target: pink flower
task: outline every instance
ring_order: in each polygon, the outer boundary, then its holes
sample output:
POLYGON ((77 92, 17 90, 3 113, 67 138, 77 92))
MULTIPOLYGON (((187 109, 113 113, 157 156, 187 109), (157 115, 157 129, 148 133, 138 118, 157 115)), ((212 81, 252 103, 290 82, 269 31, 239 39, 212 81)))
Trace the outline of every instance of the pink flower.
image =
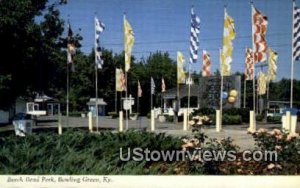
POLYGON ((273 129, 273 132, 272 130, 271 135, 278 135, 282 134, 281 130, 277 129, 273 129))
POLYGON ((299 134, 297 133, 289 133, 288 137, 287 135, 287 140, 289 141, 293 139, 294 138, 300 137, 299 136, 299 134))
POLYGON ((267 166, 268 169, 272 169, 276 166, 272 163, 271 163, 267 166))
POLYGON ((195 121, 193 120, 191 120, 187 123, 190 125, 194 125, 195 123, 195 121))
POLYGON ((282 146, 278 145, 276 145, 275 148, 275 150, 277 150, 281 151, 282 150, 282 146))
POLYGON ((260 128, 258 131, 258 133, 266 133, 268 130, 264 128, 260 128))
POLYGON ((250 128, 248 128, 247 131, 248 134, 252 134, 256 133, 256 131, 250 128))
POLYGON ((275 168, 282 170, 282 166, 278 164, 274 165, 277 167, 275 168))
POLYGON ((182 140, 183 143, 188 143, 188 139, 185 138, 183 139, 182 140))
POLYGON ((280 135, 275 135, 275 137, 279 140, 281 140, 283 137, 283 135, 279 134, 280 135))

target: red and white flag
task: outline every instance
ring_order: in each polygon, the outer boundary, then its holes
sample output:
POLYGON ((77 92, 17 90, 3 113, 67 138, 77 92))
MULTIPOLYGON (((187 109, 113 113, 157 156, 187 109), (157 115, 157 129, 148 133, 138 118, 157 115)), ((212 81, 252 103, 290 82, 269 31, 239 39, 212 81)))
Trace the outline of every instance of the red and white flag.
POLYGON ((248 48, 246 48, 245 51, 245 80, 253 80, 254 62, 253 59, 253 53, 252 49, 248 48))
POLYGON ((139 80, 138 82, 138 97, 142 97, 142 91, 141 86, 139 80))
POLYGON ((165 92, 166 91, 166 87, 165 82, 163 77, 161 80, 161 92, 165 92))
POLYGON ((254 59, 254 63, 261 62, 263 62, 267 60, 267 55, 268 49, 267 42, 265 37, 267 29, 268 21, 266 16, 262 14, 262 13, 252 6, 252 30, 253 38, 252 36, 253 42, 253 47, 254 59))
POLYGON ((210 70, 211 66, 211 63, 210 56, 205 49, 204 51, 203 49, 203 61, 202 72, 202 76, 205 77, 210 76, 212 75, 210 70))

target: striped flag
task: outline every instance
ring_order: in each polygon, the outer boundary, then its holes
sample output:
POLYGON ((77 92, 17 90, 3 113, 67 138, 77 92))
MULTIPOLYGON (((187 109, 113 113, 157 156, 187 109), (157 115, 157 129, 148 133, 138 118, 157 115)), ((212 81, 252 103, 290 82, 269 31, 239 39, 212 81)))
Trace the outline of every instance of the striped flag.
POLYGON ((166 91, 166 87, 165 82, 163 77, 162 76, 161 83, 161 92, 165 92, 166 91))
POLYGON ((130 24, 127 20, 125 16, 124 17, 124 38, 125 56, 125 71, 128 72, 130 68, 131 60, 132 47, 134 43, 135 39, 134 37, 134 33, 132 28, 130 24))
POLYGON ((210 56, 206 50, 203 50, 203 61, 202 72, 202 76, 205 77, 210 76, 212 75, 210 70, 211 66, 211 63, 210 56))
POLYGON ((184 64, 185 60, 184 56, 181 52, 177 52, 177 84, 183 84, 185 83, 185 79, 184 64))
POLYGON ((274 81, 276 79, 277 71, 277 64, 278 54, 270 48, 269 51, 269 56, 268 65, 269 63, 268 70, 268 81, 274 81))
POLYGON ((155 93, 155 89, 156 87, 153 79, 151 76, 151 95, 154 95, 155 93))
POLYGON ((266 80, 266 75, 262 72, 260 72, 258 78, 258 95, 264 95, 266 92, 266 84, 267 86, 266 82, 267 78, 266 80))
POLYGON ((245 80, 253 80, 254 75, 253 72, 254 74, 254 69, 253 54, 252 49, 248 48, 246 48, 245 51, 245 80))
POLYGON ((225 8, 224 15, 224 22, 223 41, 223 47, 221 55, 221 75, 223 76, 227 76, 231 75, 231 68, 232 56, 233 46, 232 41, 235 37, 235 34, 234 21, 227 13, 226 9, 225 8))
POLYGON ((194 13, 194 9, 192 7, 191 12, 191 27, 190 44, 190 63, 195 63, 197 62, 198 54, 197 56, 199 45, 199 41, 198 36, 200 32, 200 18, 194 13))
POLYGON ((268 22, 267 17, 262 14, 262 13, 252 6, 252 25, 253 43, 254 63, 261 62, 263 62, 267 60, 267 54, 268 48, 265 36, 267 29, 268 22))
POLYGON ((73 59, 76 52, 76 48, 73 40, 73 31, 72 31, 70 23, 68 23, 68 30, 67 45, 67 62, 68 64, 72 64, 74 63, 73 59))
POLYGON ((103 64, 103 60, 101 56, 102 56, 102 51, 100 45, 100 33, 104 32, 105 26, 101 21, 100 22, 96 16, 95 18, 95 63, 97 68, 100 69, 101 69, 103 64))
POLYGON ((116 68, 116 91, 121 92, 126 90, 125 83, 126 85, 125 81, 125 77, 122 69, 116 68))
POLYGON ((138 81, 138 97, 142 97, 142 91, 141 86, 139 80, 138 81))
POLYGON ((292 43, 293 47, 293 60, 295 61, 300 60, 300 8, 296 6, 295 1, 293 4, 293 39, 292 43))

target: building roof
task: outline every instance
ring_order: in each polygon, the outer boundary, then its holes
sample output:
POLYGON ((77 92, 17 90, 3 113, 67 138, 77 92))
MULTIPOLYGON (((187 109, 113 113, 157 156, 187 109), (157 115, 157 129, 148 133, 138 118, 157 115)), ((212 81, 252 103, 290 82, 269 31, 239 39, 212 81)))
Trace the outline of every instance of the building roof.
POLYGON ((44 94, 40 95, 41 94, 37 94, 34 100, 34 102, 46 102, 51 103, 51 102, 55 103, 59 101, 58 100, 48 96, 44 94))
MULTIPOLYGON (((90 101, 86 103, 88 106, 95 106, 96 104, 96 98, 90 98, 90 101)), ((97 102, 99 106, 104 106, 108 104, 102 99, 104 98, 98 98, 97 102)))
MULTIPOLYGON (((164 100, 165 99, 175 99, 177 95, 177 88, 174 88, 170 89, 165 91, 167 92, 164 92, 162 96, 164 100)), ((179 87, 179 94, 180 98, 182 98, 188 96, 188 85, 182 85, 180 86, 179 87)), ((200 86, 195 84, 193 85, 191 85, 190 90, 190 96, 198 96, 199 94, 200 86)))

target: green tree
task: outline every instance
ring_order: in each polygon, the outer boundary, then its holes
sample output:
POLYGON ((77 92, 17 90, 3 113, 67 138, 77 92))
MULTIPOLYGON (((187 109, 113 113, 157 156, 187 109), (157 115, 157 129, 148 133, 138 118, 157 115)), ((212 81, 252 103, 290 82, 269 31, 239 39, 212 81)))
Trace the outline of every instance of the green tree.
POLYGON ((32 91, 45 92, 51 91, 52 78, 56 75, 57 69, 56 63, 62 55, 61 50, 61 42, 60 38, 63 32, 64 23, 59 17, 59 12, 56 7, 65 2, 57 1, 47 6, 47 0, 10 0, 8 1, 0 1, 0 13, 1 17, 0 22, 0 41, 7 41, 2 45, 6 47, 2 49, 1 54, 2 59, 6 59, 6 61, 2 61, 0 65, 0 79, 1 83, 0 94, 1 98, 0 104, 0 108, 4 108, 10 106, 14 101, 17 96, 24 95, 30 95, 32 91))

